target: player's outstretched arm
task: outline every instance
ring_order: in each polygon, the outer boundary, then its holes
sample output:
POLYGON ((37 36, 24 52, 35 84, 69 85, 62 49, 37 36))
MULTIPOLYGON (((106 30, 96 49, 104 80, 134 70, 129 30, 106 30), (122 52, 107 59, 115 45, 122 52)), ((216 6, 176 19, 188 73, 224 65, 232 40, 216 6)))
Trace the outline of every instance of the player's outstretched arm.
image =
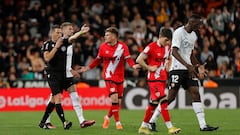
POLYGON ((79 72, 77 73, 82 73, 87 71, 91 69, 90 68, 89 66, 83 66, 85 67, 81 67, 81 69, 76 70, 79 72))
POLYGON ((69 38, 69 43, 72 43, 78 38, 82 35, 86 33, 90 30, 90 26, 89 28, 85 23, 81 28, 81 30, 77 32, 69 38))

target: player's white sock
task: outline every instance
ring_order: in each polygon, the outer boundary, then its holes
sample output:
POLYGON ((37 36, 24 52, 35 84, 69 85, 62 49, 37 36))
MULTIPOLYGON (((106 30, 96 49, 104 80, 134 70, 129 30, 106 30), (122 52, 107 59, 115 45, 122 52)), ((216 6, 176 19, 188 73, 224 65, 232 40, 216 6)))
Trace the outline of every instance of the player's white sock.
POLYGON ((148 123, 147 123, 143 121, 141 125, 141 127, 147 128, 148 127, 148 123))
POLYGON ((161 107, 159 103, 155 110, 149 122, 150 123, 156 123, 157 120, 161 113, 161 107))
MULTIPOLYGON (((51 120, 50 122, 51 118, 51 114, 50 114, 45 123, 51 123, 51 120)), ((47 106, 51 100, 52 96, 52 95, 51 93, 47 102, 47 106)))
POLYGON ((106 114, 105 118, 108 120, 110 120, 110 119, 106 114))
POLYGON ((119 121, 117 121, 116 124, 117 125, 121 124, 121 122, 119 121))
POLYGON ((79 96, 78 96, 77 92, 72 92, 71 91, 70 96, 72 100, 73 107, 76 113, 79 120, 80 124, 85 120, 83 116, 83 112, 81 104, 79 100, 79 96))
POLYGON ((204 128, 206 126, 205 115, 203 107, 201 102, 193 102, 192 104, 194 112, 195 112, 199 123, 200 128, 204 128))
POLYGON ((51 120, 51 114, 50 114, 45 123, 51 123, 50 118, 51 120))
POLYGON ((166 123, 165 121, 165 125, 166 125, 168 129, 174 126, 172 125, 171 121, 167 121, 166 123))

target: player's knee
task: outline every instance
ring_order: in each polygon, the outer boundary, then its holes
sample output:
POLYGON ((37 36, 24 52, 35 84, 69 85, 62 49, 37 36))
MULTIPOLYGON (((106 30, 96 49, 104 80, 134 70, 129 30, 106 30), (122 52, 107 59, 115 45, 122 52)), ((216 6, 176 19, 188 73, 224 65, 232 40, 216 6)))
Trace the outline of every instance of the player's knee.
POLYGON ((118 103, 119 100, 118 97, 113 96, 114 97, 111 97, 112 104, 113 103, 118 103))
POLYGON ((164 96, 162 96, 159 100, 160 103, 167 102, 167 98, 165 94, 164 96))
POLYGON ((114 92, 115 93, 112 93, 109 95, 111 100, 113 101, 111 102, 118 102, 119 98, 118 97, 118 93, 114 92))
POLYGON ((167 97, 168 103, 169 104, 174 101, 178 92, 177 90, 171 90, 171 93, 169 90, 169 93, 167 97))
POLYGON ((198 91, 193 91, 195 92, 191 92, 192 98, 192 100, 196 102, 196 101, 200 101, 200 95, 198 91))
POLYGON ((155 107, 157 107, 159 103, 158 101, 153 101, 148 103, 150 104, 148 105, 155 107))
POLYGON ((76 89, 73 87, 71 87, 67 89, 68 93, 71 94, 72 92, 76 92, 76 89))
POLYGON ((118 99, 111 99, 111 102, 114 103, 118 103, 118 99))
POLYGON ((61 93, 57 94, 53 96, 53 101, 54 99, 55 104, 57 104, 61 103, 61 94, 59 94, 61 93))
POLYGON ((168 98, 167 102, 169 103, 167 104, 171 104, 175 99, 175 96, 174 98, 168 98))
POLYGON ((200 96, 192 96, 193 103, 194 102, 201 102, 200 96))

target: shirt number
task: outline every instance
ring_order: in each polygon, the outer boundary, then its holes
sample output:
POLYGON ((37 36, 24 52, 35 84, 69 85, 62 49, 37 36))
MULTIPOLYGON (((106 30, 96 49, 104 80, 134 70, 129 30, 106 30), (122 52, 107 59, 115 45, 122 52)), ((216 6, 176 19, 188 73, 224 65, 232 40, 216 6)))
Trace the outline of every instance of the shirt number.
POLYGON ((172 83, 178 83, 179 77, 178 75, 173 75, 171 76, 172 80, 172 83))

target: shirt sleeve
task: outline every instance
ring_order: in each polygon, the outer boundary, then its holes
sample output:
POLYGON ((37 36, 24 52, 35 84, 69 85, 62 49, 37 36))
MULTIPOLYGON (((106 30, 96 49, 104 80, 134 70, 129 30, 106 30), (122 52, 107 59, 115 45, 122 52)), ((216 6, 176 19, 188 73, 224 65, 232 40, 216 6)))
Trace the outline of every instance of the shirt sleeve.
POLYGON ((133 59, 132 59, 127 45, 124 45, 124 58, 131 68, 132 67, 134 67, 132 66, 136 64, 135 63, 133 59))
POLYGON ((149 45, 145 47, 142 53, 148 56, 149 55, 151 54, 151 50, 150 52, 151 48, 149 45))
POLYGON ((102 48, 100 45, 99 51, 97 56, 89 65, 89 66, 91 69, 97 66, 101 63, 102 59, 102 48))
POLYGON ((101 63, 101 58, 100 60, 97 56, 89 65, 89 66, 91 69, 96 67, 97 66, 101 63))
POLYGON ((180 30, 176 30, 173 34, 172 45, 172 47, 175 47, 180 48, 181 40, 181 31, 180 30))
POLYGON ((48 41, 44 42, 44 43, 41 49, 41 53, 44 53, 46 51, 51 51, 53 47, 52 46, 52 42, 51 41, 48 41))

